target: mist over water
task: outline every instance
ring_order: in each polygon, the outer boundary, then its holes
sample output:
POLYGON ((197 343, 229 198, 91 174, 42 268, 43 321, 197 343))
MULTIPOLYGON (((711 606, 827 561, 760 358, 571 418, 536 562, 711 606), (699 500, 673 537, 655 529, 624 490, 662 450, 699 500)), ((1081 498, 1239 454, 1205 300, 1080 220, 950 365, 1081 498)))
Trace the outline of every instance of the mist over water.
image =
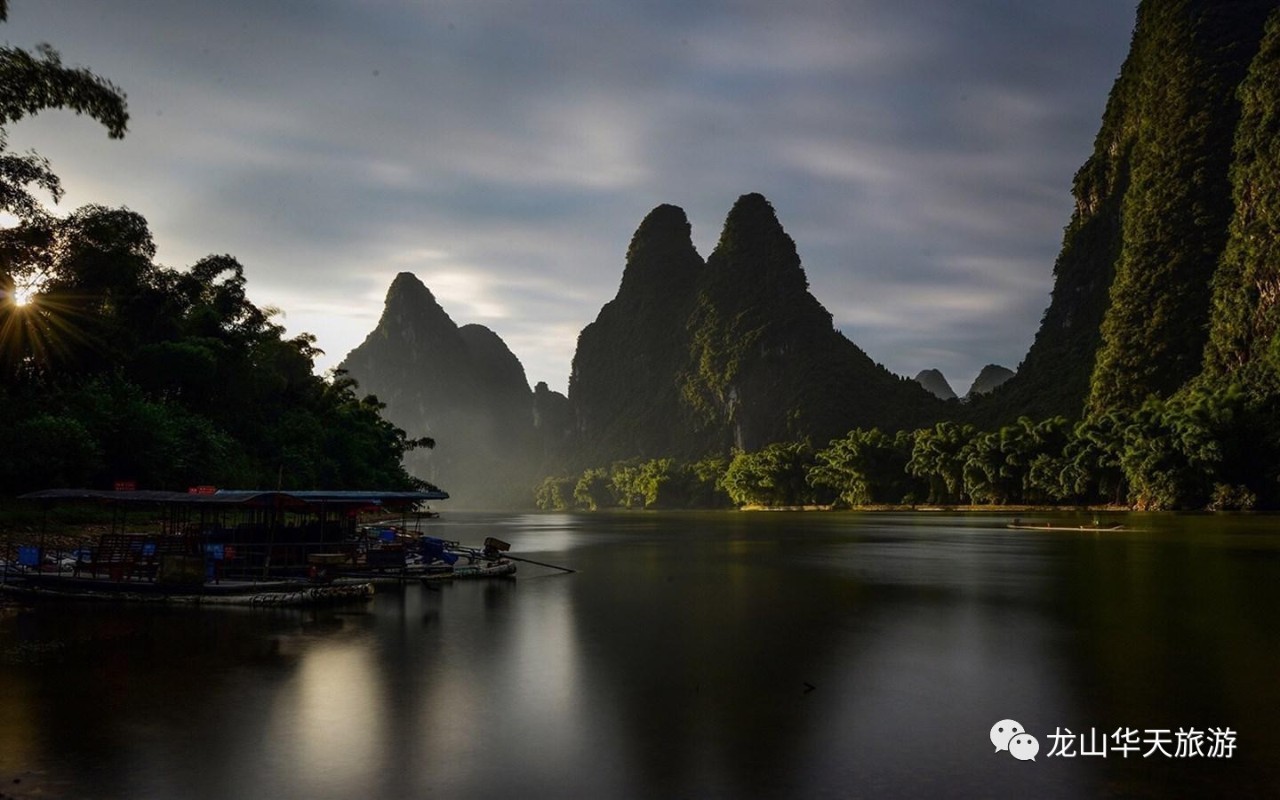
POLYGON ((999 515, 761 514, 474 515, 446 512, 434 533, 473 544, 491 534, 512 543, 514 554, 578 569, 571 576, 525 564, 515 581, 467 582, 381 593, 369 604, 303 611, 44 606, 0 619, 0 781, 16 774, 65 797, 168 798, 532 797, 1154 796, 1264 793, 1280 780, 1279 638, 1280 540, 1272 517, 1129 515, 1124 533, 1010 532, 999 515), (1230 759, 1123 756, 1061 758, 1048 756, 1056 728, 1110 733, 1120 726, 1143 729, 1230 727, 1239 745, 1230 759), (1040 741, 1035 762, 993 751, 989 729, 1003 719, 1015 719, 1040 741))

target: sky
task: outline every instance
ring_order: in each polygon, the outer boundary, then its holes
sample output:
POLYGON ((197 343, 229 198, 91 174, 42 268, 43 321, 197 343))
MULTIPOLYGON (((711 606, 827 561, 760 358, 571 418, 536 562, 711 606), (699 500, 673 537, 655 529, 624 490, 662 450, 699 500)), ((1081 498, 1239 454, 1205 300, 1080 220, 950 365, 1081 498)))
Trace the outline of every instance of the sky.
POLYGON ((0 37, 15 47, 50 42, 70 65, 89 67, 126 91, 131 118, 126 139, 112 142, 96 121, 53 110, 10 126, 10 150, 35 149, 51 161, 65 188, 61 214, 88 203, 128 207, 148 218, 163 265, 184 269, 210 253, 230 253, 245 266, 251 300, 280 308, 289 333, 312 332, 325 352, 317 366, 333 367, 375 327, 393 276, 407 270, 422 279, 456 323, 481 323, 497 332, 520 359, 530 380, 565 392, 577 335, 617 292, 631 235, 652 207, 669 202, 686 210, 700 254, 710 255, 728 210, 741 194, 762 192, 795 242, 814 294, 848 337, 896 374, 938 367, 961 394, 987 362, 1015 368, 1025 355, 1049 300, 1053 263, 1072 210, 1071 179, 1091 151, 1106 99, 1129 47, 1137 0, 816 0, 517 2, 493 0, 219 0, 13 0, 0 37))

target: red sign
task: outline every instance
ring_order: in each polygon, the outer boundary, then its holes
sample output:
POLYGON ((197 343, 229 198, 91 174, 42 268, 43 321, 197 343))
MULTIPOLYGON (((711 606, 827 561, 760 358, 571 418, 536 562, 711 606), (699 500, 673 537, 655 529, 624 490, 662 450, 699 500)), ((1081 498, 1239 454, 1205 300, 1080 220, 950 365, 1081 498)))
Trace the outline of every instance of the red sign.
POLYGON ((188 494, 197 495, 214 495, 217 491, 216 486, 208 485, 200 485, 198 486, 193 486, 188 488, 188 494))
POLYGON ((123 481, 118 480, 114 482, 114 491, 128 492, 137 491, 137 486, 136 481, 129 480, 123 481))

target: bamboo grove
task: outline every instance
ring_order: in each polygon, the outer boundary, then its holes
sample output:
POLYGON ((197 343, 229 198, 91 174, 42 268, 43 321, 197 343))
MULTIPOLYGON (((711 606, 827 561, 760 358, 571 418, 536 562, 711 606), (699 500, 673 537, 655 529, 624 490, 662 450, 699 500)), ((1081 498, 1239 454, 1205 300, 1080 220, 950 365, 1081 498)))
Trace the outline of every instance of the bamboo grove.
POLYGON ((710 508, 753 505, 774 507, 819 505, 841 507, 947 505, 1121 506, 1144 510, 1184 509, 1243 510, 1275 505, 1277 497, 1276 440, 1269 421, 1276 418, 1276 408, 1261 405, 1238 387, 1182 393, 1169 400, 1151 399, 1134 412, 1114 411, 1073 423, 1060 416, 1036 422, 1026 417, 992 431, 948 421, 927 428, 890 434, 877 429, 856 429, 818 449, 805 442, 777 442, 752 452, 735 451, 730 458, 684 463, 671 459, 620 462, 567 477, 549 478, 536 491, 540 508, 710 508))

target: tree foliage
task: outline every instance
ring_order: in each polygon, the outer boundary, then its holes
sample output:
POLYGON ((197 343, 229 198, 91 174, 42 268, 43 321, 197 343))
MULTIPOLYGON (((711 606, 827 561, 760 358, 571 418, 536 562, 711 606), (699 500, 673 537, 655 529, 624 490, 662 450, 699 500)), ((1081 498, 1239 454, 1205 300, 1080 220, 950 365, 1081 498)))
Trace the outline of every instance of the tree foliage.
MULTIPOLYGON (((67 109, 79 114, 86 114, 103 125, 111 138, 120 139, 126 132, 129 117, 124 93, 116 86, 86 69, 65 67, 57 51, 47 44, 40 44, 33 53, 7 44, 0 47, 0 209, 28 222, 43 215, 42 207, 31 189, 43 189, 55 202, 61 198, 62 188, 48 161, 35 153, 17 154, 7 151, 7 126, 23 118, 50 109, 67 109)), ((7 21, 7 6, 0 6, 0 21, 7 21)))
POLYGON ((1147 62, 1133 112, 1138 130, 1131 162, 1130 186, 1122 211, 1123 238, 1091 388, 1089 408, 1096 413, 1115 408, 1135 409, 1151 394, 1166 397, 1200 372, 1210 312, 1209 288, 1226 240, 1227 225, 1232 213, 1229 173, 1233 155, 1232 142, 1241 112, 1237 89, 1258 49, 1266 15, 1275 8, 1273 2, 1208 3, 1195 0, 1142 4, 1134 44, 1135 56, 1147 62))
MULTIPOLYGON (((66 109, 93 117, 116 139, 125 135, 128 119, 124 94, 114 84, 83 69, 64 66, 58 53, 46 44, 31 52, 6 45, 0 48, 0 209, 18 217, 18 225, 0 231, 0 291, 0 448, 15 456, 0 462, 0 486, 11 492, 60 485, 104 486, 122 478, 150 488, 182 489, 193 484, 299 488, 409 488, 420 484, 400 466, 405 452, 434 442, 412 438, 383 419, 377 398, 358 396, 354 380, 338 373, 325 380, 314 375, 315 339, 307 334, 289 338, 273 312, 248 301, 244 268, 231 255, 209 256, 183 272, 153 263, 156 250, 146 219, 131 210, 88 205, 61 219, 46 214, 32 190, 41 188, 58 201, 62 188, 47 161, 33 153, 17 155, 5 151, 7 125, 47 109, 66 109)), ((7 18, 7 4, 0 3, 0 21, 7 18)))
POLYGON ((617 462, 608 470, 587 470, 578 479, 576 504, 553 491, 551 478, 539 492, 539 505, 544 508, 665 507, 721 508, 724 502, 772 507, 835 503, 845 506, 943 504, 1068 506, 1111 505, 1145 510, 1280 507, 1280 434, 1273 422, 1280 417, 1280 399, 1259 397, 1240 383, 1186 389, 1168 400, 1152 398, 1136 411, 1115 411, 1074 423, 1061 416, 1036 421, 1027 417, 989 431, 950 422, 891 435, 876 429, 854 429, 816 452, 805 442, 776 442, 755 451, 737 451, 731 460, 688 465, 665 459, 617 462), (689 490, 694 472, 723 491, 714 495, 689 490))
MULTIPOLYGON (((288 337, 271 310, 257 307, 246 298, 244 269, 232 256, 209 256, 184 273, 156 265, 150 230, 140 214, 88 205, 63 220, 41 220, 48 240, 38 265, 22 261, 19 249, 6 247, 9 274, 39 267, 44 282, 28 304, 0 303, 0 371, 6 419, 22 421, 8 430, 9 445, 29 455, 6 463, 3 484, 14 489, 40 488, 58 480, 99 485, 126 478, 145 486, 181 489, 196 483, 250 486, 407 488, 415 483, 400 467, 403 453, 429 442, 413 439, 381 418, 378 400, 358 395, 355 382, 340 372, 325 380, 314 375, 314 337, 288 337)), ((0 232, 0 244, 31 234, 27 227, 0 232)))
POLYGON ((829 446, 815 454, 816 465, 808 472, 808 480, 813 486, 833 491, 841 503, 853 507, 873 504, 902 502, 906 498, 914 498, 923 488, 907 470, 914 446, 914 437, 905 431, 890 435, 873 428, 868 430, 855 429, 842 438, 832 440, 829 446))
POLYGON ((1241 114, 1234 146, 1236 157, 1231 172, 1234 207, 1227 245, 1213 280, 1213 315, 1205 366, 1206 379, 1219 380, 1230 373, 1255 386, 1257 392, 1280 392, 1280 181, 1276 181, 1280 171, 1280 9, 1271 15, 1263 42, 1239 91, 1241 114))

